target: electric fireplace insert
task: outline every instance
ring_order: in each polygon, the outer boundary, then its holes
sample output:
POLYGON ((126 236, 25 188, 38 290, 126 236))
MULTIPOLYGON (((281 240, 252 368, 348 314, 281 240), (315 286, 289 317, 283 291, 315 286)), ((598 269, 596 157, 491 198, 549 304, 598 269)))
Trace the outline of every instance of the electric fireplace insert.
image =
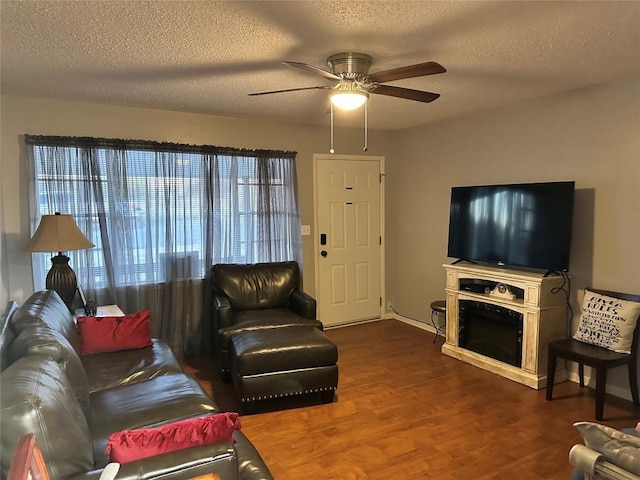
POLYGON ((523 314, 513 310, 494 304, 471 300, 459 300, 459 346, 466 349, 517 367, 522 367, 522 352, 523 314))

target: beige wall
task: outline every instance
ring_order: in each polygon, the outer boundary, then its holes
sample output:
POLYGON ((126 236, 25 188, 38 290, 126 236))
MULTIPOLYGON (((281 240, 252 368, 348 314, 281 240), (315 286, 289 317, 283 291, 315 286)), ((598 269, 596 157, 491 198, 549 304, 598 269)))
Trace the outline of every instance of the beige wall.
MULTIPOLYGON (((329 127, 302 127, 271 121, 218 117, 184 113, 16 97, 3 95, 0 99, 0 126, 1 130, 0 159, 2 211, 2 231, 5 235, 0 246, 0 257, 2 261, 0 299, 3 305, 7 298, 22 302, 33 290, 29 254, 21 251, 29 236, 28 195, 28 182, 21 136, 27 134, 86 136, 141 139, 191 144, 208 144, 244 148, 296 150, 301 218, 303 224, 313 225, 313 154, 329 152, 329 127)), ((362 137, 360 129, 335 128, 336 154, 362 154, 362 137)), ((305 290, 314 295, 314 277, 313 236, 303 236, 303 265, 305 290)), ((389 133, 372 131, 369 135, 369 155, 386 155, 389 144, 389 133)))
MULTIPOLYGON (((640 293, 640 87, 640 79, 636 78, 475 114, 462 118, 398 132, 371 132, 369 154, 386 156, 386 290, 389 302, 401 315, 426 321, 430 301, 444 296, 444 264, 452 261, 446 257, 449 196, 451 186, 488 183, 575 180, 577 188, 570 272, 574 299, 584 286, 640 293)), ((181 113, 9 97, 3 96, 1 106, 2 229, 7 235, 1 250, 3 296, 21 301, 31 292, 30 258, 20 250, 28 237, 27 182, 19 136, 25 134, 80 135, 135 138, 186 143, 297 150, 302 224, 313 224, 312 156, 328 151, 328 127, 298 127, 270 121, 235 119, 181 113)), ((361 131, 337 131, 341 147, 337 153, 361 154, 361 131)), ((312 237, 304 237, 305 289, 313 293, 314 265, 312 237)), ((625 373, 617 370, 609 383, 609 392, 630 399, 625 373)))
POLYGON ((460 119, 397 133, 394 151, 387 156, 387 290, 392 304, 409 316, 427 318, 426 299, 442 298, 445 275, 441 264, 452 261, 446 257, 449 200, 451 186, 481 184, 568 180, 576 180, 576 197, 570 267, 573 289, 588 286, 640 293, 640 87, 637 79, 583 90, 473 115, 460 119))
MULTIPOLYGON (((464 118, 399 132, 395 139, 396 147, 387 157, 387 299, 400 314, 424 320, 428 318, 430 300, 443 299, 445 278, 442 264, 452 261, 446 257, 450 187, 460 185, 567 180, 576 180, 576 193, 570 269, 573 297, 586 286, 640 294, 640 78, 628 80, 471 115, 464 118)), ((623 368, 609 383, 611 393, 629 398, 628 383, 623 368)))

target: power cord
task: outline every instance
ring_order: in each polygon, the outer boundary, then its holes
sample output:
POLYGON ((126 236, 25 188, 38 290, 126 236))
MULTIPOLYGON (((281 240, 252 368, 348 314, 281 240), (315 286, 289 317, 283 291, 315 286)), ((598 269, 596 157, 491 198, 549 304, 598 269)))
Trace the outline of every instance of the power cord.
POLYGON ((394 313, 403 317, 406 318, 422 323, 427 324, 429 324, 429 320, 422 320, 403 314, 395 310, 392 305, 389 305, 389 309, 394 313))
MULTIPOLYGON (((444 327, 447 323, 443 324, 439 321, 437 326, 434 320, 432 315, 428 320, 422 320, 409 316, 403 314, 395 310, 392 305, 389 305, 389 309, 396 314, 404 318, 409 319, 429 327, 429 329, 433 328, 434 337, 432 343, 436 343, 439 337, 445 336, 445 342, 447 337, 444 335, 446 332, 444 327)), ((439 316, 443 314, 438 314, 439 316)))
POLYGON ((552 294, 559 294, 560 292, 564 292, 566 299, 566 303, 568 310, 569 315, 567 321, 567 337, 571 336, 571 321, 573 317, 573 310, 570 303, 570 297, 571 285, 570 278, 567 272, 562 271, 558 273, 563 277, 563 282, 560 286, 552 288, 551 291, 552 294))
MULTIPOLYGON (((437 326, 434 322, 432 317, 428 318, 427 320, 423 320, 403 314, 395 310, 392 305, 389 305, 389 309, 393 312, 402 317, 415 321, 433 328, 436 334, 439 336, 440 332, 444 332, 443 325, 437 326)), ((442 315, 441 313, 437 315, 442 315)))

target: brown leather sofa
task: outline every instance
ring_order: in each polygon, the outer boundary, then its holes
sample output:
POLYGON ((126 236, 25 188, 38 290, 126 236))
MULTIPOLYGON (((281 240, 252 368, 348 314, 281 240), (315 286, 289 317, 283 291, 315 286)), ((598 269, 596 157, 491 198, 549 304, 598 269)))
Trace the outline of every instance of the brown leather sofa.
POLYGON ((213 340, 221 375, 226 380, 230 379, 231 359, 230 355, 231 339, 237 333, 250 331, 297 326, 305 326, 323 329, 323 325, 316 317, 316 300, 300 289, 300 273, 298 264, 294 261, 248 264, 216 264, 211 267, 211 279, 213 302, 213 340))
MULTIPOLYGON (((0 322, 1 381, 0 388, 0 412, 2 479, 6 477, 17 443, 24 434, 34 433, 41 448, 52 479, 98 479, 109 460, 104 450, 109 434, 123 430, 155 426, 218 412, 218 407, 193 378, 185 373, 171 350, 161 340, 153 339, 153 346, 135 350, 95 354, 82 357, 74 320, 58 294, 52 291, 35 292, 20 308, 13 301, 8 305, 0 322)), ((167 479, 187 479, 215 472, 221 479, 268 480, 273 478, 258 452, 241 431, 235 431, 234 442, 219 442, 155 456, 121 465, 115 479, 137 479, 159 477, 167 479)))

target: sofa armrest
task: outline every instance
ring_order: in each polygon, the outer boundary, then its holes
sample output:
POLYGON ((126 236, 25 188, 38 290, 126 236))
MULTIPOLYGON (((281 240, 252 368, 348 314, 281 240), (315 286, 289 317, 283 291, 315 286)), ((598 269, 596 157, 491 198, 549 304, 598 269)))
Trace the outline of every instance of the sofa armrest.
POLYGON ((232 315, 233 311, 229 299, 221 293, 214 293, 213 296, 213 331, 216 332, 221 329, 230 326, 232 323, 232 315))
MULTIPOLYGON (((193 447, 177 451, 159 455, 120 465, 114 480, 132 480, 151 479, 160 477, 164 480, 185 480, 211 473, 217 474, 221 480, 237 480, 238 462, 235 448, 231 442, 217 442, 211 444, 193 447)), ((98 480, 105 469, 97 469, 88 472, 71 476, 68 480, 98 480)))
POLYGON ((305 318, 315 320, 316 318, 316 300, 305 292, 299 289, 294 289, 291 295, 289 308, 295 313, 305 318))
POLYGON ((603 480, 640 480, 640 477, 611 463, 606 460, 604 455, 581 444, 576 444, 571 449, 569 453, 569 462, 584 474, 586 479, 603 480))
POLYGON ((569 460, 571 464, 587 475, 591 476, 594 472, 596 463, 600 460, 604 459, 603 455, 581 444, 576 444, 571 449, 569 453, 569 460))
POLYGON ((239 480, 274 480, 272 474, 257 450, 247 437, 240 431, 236 431, 233 436, 238 459, 239 480))

